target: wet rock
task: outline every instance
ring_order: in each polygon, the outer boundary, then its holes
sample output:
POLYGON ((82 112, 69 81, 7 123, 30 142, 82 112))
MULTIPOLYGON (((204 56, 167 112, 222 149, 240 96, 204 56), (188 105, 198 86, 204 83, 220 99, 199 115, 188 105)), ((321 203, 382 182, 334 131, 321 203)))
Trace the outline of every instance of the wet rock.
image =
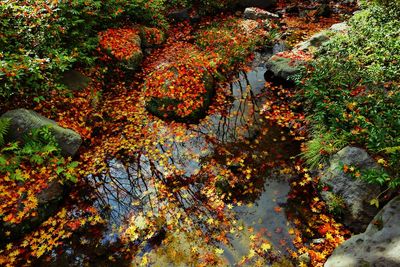
POLYGON ((279 42, 274 44, 272 50, 272 54, 274 55, 278 53, 283 52, 287 50, 288 50, 288 48, 285 42, 281 41, 279 42))
POLYGON ((238 4, 242 7, 252 7, 265 8, 263 9, 268 8, 276 4, 277 1, 275 0, 240 0, 238 4))
POLYGON ((298 260, 297 258, 299 264, 301 264, 302 263, 307 265, 310 264, 311 260, 311 258, 309 254, 309 253, 306 252, 306 253, 301 254, 298 258, 298 260))
POLYGON ((51 216, 57 211, 58 205, 64 197, 67 189, 57 181, 51 181, 49 185, 36 195, 38 201, 37 210, 37 216, 27 219, 18 224, 8 223, 1 222, 2 233, 0 236, 0 241, 8 241, 17 239, 28 233, 34 229, 51 216), (6 232, 11 232, 8 236, 2 235, 6 232))
POLYGON ((139 34, 141 39, 141 43, 142 47, 147 48, 153 48, 161 45, 165 42, 166 38, 166 36, 164 32, 157 28, 149 28, 151 27, 141 26, 139 34))
POLYGON ((330 189, 321 193, 324 200, 328 202, 330 199, 329 195, 332 193, 341 198, 345 205, 345 207, 342 212, 343 219, 343 223, 347 226, 354 232, 358 233, 364 231, 370 221, 376 214, 379 210, 374 206, 370 205, 370 200, 380 192, 380 187, 376 185, 371 185, 360 179, 353 178, 350 174, 343 171, 343 166, 353 167, 362 172, 379 168, 372 158, 369 156, 365 150, 359 148, 347 146, 340 151, 331 158, 327 167, 322 172, 320 182, 324 187, 326 186, 330 189))
POLYGON ((49 126, 57 141, 62 151, 62 154, 66 156, 72 156, 76 153, 82 142, 80 135, 72 130, 61 127, 54 121, 47 118, 39 114, 34 111, 25 109, 18 109, 9 111, 2 115, 1 118, 6 118, 10 119, 11 124, 8 132, 6 136, 6 141, 23 141, 24 136, 28 133, 33 129, 39 128, 45 126, 49 126))
POLYGON ((173 20, 177 21, 181 21, 190 20, 189 9, 190 8, 182 8, 184 9, 180 9, 172 11, 169 13, 168 13, 167 17, 173 20))
POLYGON ((89 85, 90 79, 84 75, 80 72, 75 70, 71 70, 64 72, 61 79, 61 83, 65 85, 68 89, 73 90, 82 90, 86 88, 89 85))
POLYGON ((275 14, 259 8, 253 7, 248 7, 250 8, 246 8, 243 14, 244 19, 259 20, 259 19, 263 20, 271 18, 279 18, 279 15, 275 14))
POLYGON ((313 239, 312 242, 314 244, 321 244, 325 242, 325 239, 323 238, 319 238, 317 239, 313 239))
POLYGON ((400 196, 398 196, 385 205, 379 213, 373 219, 364 233, 353 236, 335 249, 333 253, 328 259, 324 266, 327 267, 347 267, 370 266, 393 267, 400 266, 400 227, 399 223, 400 219, 400 196))
POLYGON ((305 63, 305 61, 282 56, 278 54, 273 56, 267 61, 266 66, 273 74, 276 77, 281 78, 285 80, 289 80, 291 76, 298 74, 305 63))

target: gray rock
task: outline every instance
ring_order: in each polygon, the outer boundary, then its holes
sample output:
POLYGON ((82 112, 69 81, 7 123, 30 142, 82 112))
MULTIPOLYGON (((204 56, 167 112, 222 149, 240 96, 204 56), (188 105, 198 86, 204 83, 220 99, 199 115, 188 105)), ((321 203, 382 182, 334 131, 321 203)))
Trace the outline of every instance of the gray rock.
POLYGON ((372 185, 367 183, 361 179, 356 179, 343 171, 343 165, 352 166, 361 171, 363 171, 380 168, 367 153, 365 150, 359 148, 347 146, 341 150, 331 158, 327 167, 322 172, 320 181, 323 186, 328 186, 330 190, 321 194, 324 200, 328 202, 330 200, 328 191, 341 198, 346 206, 343 211, 343 223, 347 226, 354 232, 358 233, 364 231, 370 221, 376 214, 379 210, 374 206, 370 205, 370 200, 380 192, 380 187, 376 185, 372 185))
POLYGON ((278 55, 274 55, 267 61, 266 66, 274 75, 274 76, 287 80, 293 75, 297 74, 300 72, 301 68, 305 63, 304 61, 300 60, 283 57, 278 55))
POLYGON ((303 42, 302 42, 296 46, 296 50, 302 51, 306 51, 310 50, 311 47, 315 48, 315 49, 320 47, 321 46, 330 39, 329 32, 327 31, 323 31, 314 35, 309 39, 303 42))
POLYGON ((297 260, 299 264, 304 263, 308 265, 309 263, 310 265, 311 259, 310 255, 307 251, 306 253, 301 254, 298 258, 297 260))
POLYGON ((276 43, 273 46, 272 50, 272 54, 274 55, 278 53, 283 52, 287 50, 288 50, 288 48, 285 42, 281 41, 276 43))
POLYGON ((348 31, 349 27, 347 23, 346 22, 342 22, 342 23, 333 24, 330 28, 331 31, 336 32, 344 32, 348 31))
POLYGON ((86 88, 89 85, 90 79, 84 75, 80 72, 75 70, 70 70, 65 72, 64 72, 62 76, 61 81, 68 89, 73 90, 82 90, 86 88))
POLYGON ((327 267, 349 267, 368 266, 393 267, 400 266, 400 196, 398 196, 385 205, 379 213, 373 219, 364 233, 353 236, 335 249, 333 253, 328 259, 324 266, 327 267))
POLYGON ((39 114, 34 111, 25 109, 15 109, 7 112, 0 117, 3 118, 9 118, 11 121, 10 128, 6 136, 6 141, 23 141, 23 137, 33 129, 39 128, 45 126, 50 126, 51 130, 55 137, 59 145, 62 150, 63 155, 68 156, 72 156, 76 153, 82 142, 82 140, 79 134, 69 129, 58 126, 56 122, 45 117, 39 114))
POLYGON ((264 8, 268 8, 276 4, 277 1, 275 0, 240 0, 238 4, 239 6, 244 7, 253 7, 264 8))
POLYGON ((279 15, 275 14, 259 8, 253 7, 248 7, 250 8, 246 8, 243 14, 243 17, 246 19, 258 20, 259 19, 263 20, 271 18, 279 18, 279 15))
POLYGON ((189 9, 190 8, 182 8, 184 9, 180 9, 172 11, 169 13, 168 13, 167 17, 176 21, 181 21, 190 20, 189 9))

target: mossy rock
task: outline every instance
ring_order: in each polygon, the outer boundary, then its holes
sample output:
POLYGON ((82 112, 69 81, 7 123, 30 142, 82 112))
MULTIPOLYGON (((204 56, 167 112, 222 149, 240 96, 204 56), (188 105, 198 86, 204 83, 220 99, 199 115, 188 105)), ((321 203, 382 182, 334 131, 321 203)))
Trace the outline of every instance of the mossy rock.
POLYGON ((301 70, 306 63, 305 61, 301 60, 293 59, 286 57, 275 55, 274 54, 267 62, 266 67, 273 73, 275 77, 281 78, 285 80, 289 80, 291 76, 298 74, 302 71, 301 70))
POLYGON ((101 50, 117 63, 117 65, 123 69, 130 70, 137 70, 139 67, 143 59, 143 53, 141 47, 141 43, 142 43, 139 32, 139 29, 133 28, 120 28, 118 29, 109 29, 103 32, 99 33, 100 42, 100 46, 101 50))
POLYGON ((141 26, 139 30, 140 30, 139 34, 141 39, 141 43, 142 47, 146 48, 150 48, 159 46, 166 42, 166 34, 161 30, 157 28, 152 28, 144 26, 141 26))
MULTIPOLYGON (((152 114, 162 119, 167 120, 172 120, 180 122, 195 123, 205 116, 209 106, 210 106, 214 92, 214 79, 212 75, 206 70, 205 70, 201 79, 207 92, 198 95, 198 98, 194 101, 202 101, 201 107, 195 109, 186 116, 180 116, 177 112, 178 106, 185 101, 175 98, 169 97, 151 97, 146 104, 146 109, 152 114), (167 107, 173 107, 173 109, 168 110, 167 107)), ((163 86, 168 91, 168 86, 173 80, 164 83, 163 86)), ((177 73, 174 79, 181 78, 177 73)))
POLYGON ((6 112, 0 118, 6 118, 10 119, 10 126, 6 136, 6 141, 10 142, 17 141, 24 142, 24 136, 29 133, 33 129, 41 128, 48 125, 61 149, 62 154, 65 156, 73 156, 77 151, 82 143, 81 136, 77 133, 69 129, 64 128, 60 126, 54 121, 47 118, 39 114, 34 111, 25 109, 17 109, 6 112))

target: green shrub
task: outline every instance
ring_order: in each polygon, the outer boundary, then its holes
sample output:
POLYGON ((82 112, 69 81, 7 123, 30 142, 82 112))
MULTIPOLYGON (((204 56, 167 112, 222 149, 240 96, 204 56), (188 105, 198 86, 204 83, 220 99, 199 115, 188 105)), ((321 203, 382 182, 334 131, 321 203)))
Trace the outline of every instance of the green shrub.
POLYGON ((0 45, 1 49, 0 56, 0 97, 9 98, 19 94, 37 95, 59 87, 57 82, 64 71, 69 69, 76 63, 83 65, 91 65, 95 62, 94 52, 98 44, 97 33, 106 27, 115 27, 128 21, 146 23, 166 27, 166 21, 163 14, 164 8, 164 0, 150 0, 120 1, 116 0, 102 1, 92 0, 52 1, 52 5, 46 1, 14 1, 7 1, 0 6, 0 45))
MULTIPOLYGON (((350 29, 348 34, 337 34, 319 52, 315 61, 305 75, 301 84, 303 91, 303 95, 308 114, 308 118, 317 131, 315 136, 324 135, 328 133, 334 136, 346 136, 349 142, 365 146, 373 153, 385 153, 389 161, 389 166, 393 173, 398 175, 400 163, 400 153, 389 153, 391 148, 400 146, 400 19, 398 10, 371 4, 369 8, 358 13, 349 21, 350 29)), ((311 142, 321 143, 318 138, 311 142)))

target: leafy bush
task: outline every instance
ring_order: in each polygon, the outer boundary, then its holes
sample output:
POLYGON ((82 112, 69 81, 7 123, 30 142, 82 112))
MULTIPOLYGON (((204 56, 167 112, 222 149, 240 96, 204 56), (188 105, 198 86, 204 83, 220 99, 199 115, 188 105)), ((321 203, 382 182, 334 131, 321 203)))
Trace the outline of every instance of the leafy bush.
MULTIPOLYGON (((377 153, 385 153, 394 176, 399 174, 400 154, 395 148, 400 145, 400 28, 399 10, 373 5, 358 13, 349 21, 350 29, 348 34, 338 34, 317 54, 317 59, 311 66, 302 83, 305 101, 311 125, 314 125, 318 136, 328 133, 333 136, 345 136, 351 142, 367 147, 371 151, 377 153)), ((315 147, 315 142, 319 143, 318 147, 324 147, 324 140, 317 137, 310 144, 315 147)))
POLYGON ((165 27, 166 21, 163 14, 164 8, 164 0, 149 0, 123 1, 113 0, 107 1, 87 0, 65 1, 23 1, 12 0, 0 5, 0 46, 2 50, 0 54, 0 97, 8 98, 18 94, 27 94, 36 95, 58 87, 57 81, 61 73, 71 68, 74 63, 87 64, 92 64, 95 59, 93 53, 98 43, 97 32, 112 25, 129 21, 153 24, 165 27))

